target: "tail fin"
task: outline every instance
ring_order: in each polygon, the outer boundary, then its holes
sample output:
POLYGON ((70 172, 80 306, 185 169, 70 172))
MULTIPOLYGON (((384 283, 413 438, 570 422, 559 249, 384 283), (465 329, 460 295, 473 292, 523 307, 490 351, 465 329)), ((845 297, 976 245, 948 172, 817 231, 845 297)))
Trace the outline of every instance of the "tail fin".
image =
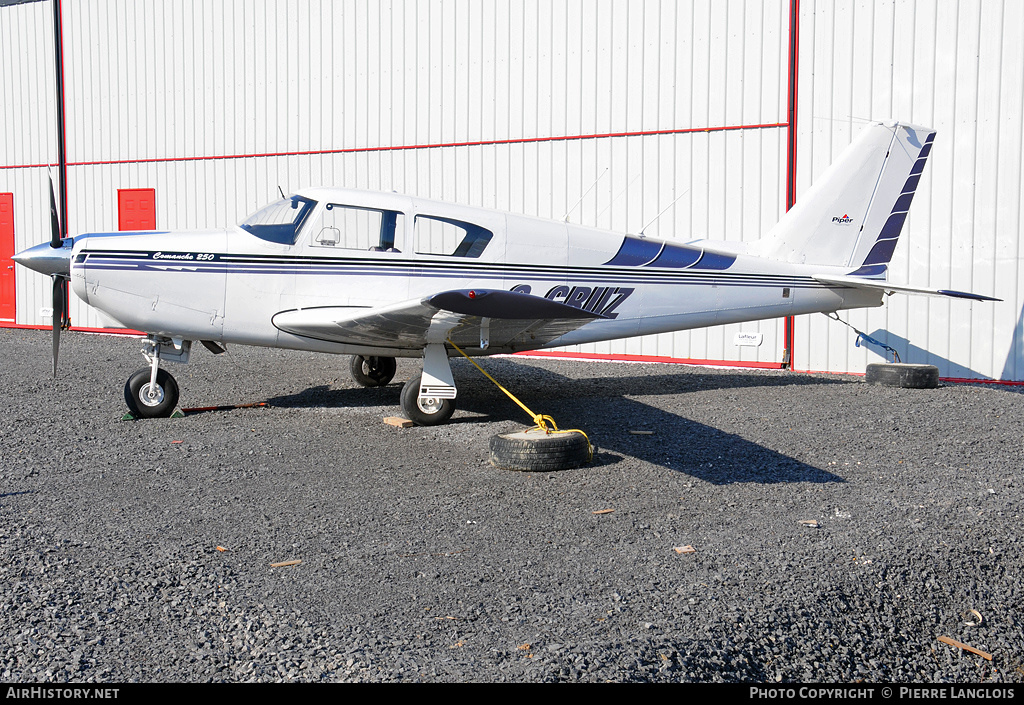
POLYGON ((866 128, 755 248, 763 256, 799 263, 849 267, 852 275, 884 277, 929 153, 936 132, 928 128, 898 123, 873 123, 866 128))

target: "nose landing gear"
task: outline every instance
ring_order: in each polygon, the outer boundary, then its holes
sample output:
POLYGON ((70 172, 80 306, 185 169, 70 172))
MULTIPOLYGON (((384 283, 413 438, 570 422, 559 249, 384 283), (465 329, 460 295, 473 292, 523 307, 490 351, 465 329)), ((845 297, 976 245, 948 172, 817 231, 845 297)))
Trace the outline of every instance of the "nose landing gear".
POLYGON ((164 357, 181 362, 188 362, 191 341, 174 340, 149 336, 145 342, 142 353, 149 363, 148 367, 143 368, 133 373, 126 383, 124 391, 125 400, 131 414, 139 418, 151 418, 170 417, 176 408, 179 397, 179 388, 173 376, 159 366, 160 359, 164 357))

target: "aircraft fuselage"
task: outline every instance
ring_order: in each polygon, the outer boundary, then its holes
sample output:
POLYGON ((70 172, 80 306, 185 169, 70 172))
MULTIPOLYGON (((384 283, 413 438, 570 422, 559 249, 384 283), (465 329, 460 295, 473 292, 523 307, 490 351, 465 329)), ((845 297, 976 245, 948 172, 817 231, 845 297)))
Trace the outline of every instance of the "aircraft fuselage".
POLYGON ((824 269, 711 250, 702 243, 678 244, 534 218, 385 194, 320 188, 309 193, 318 199, 293 243, 268 242, 238 227, 217 231, 89 234, 75 238, 70 279, 77 295, 127 327, 166 337, 365 355, 421 356, 424 346, 375 346, 296 335, 273 325, 279 312, 323 307, 368 309, 449 290, 501 290, 532 294, 602 316, 555 340, 469 350, 471 354, 488 354, 590 342, 821 311, 881 305, 880 293, 824 286, 810 276, 824 269), (356 248, 317 240, 326 207, 400 214, 388 248, 356 248), (451 255, 426 241, 418 222, 473 224, 492 234, 476 256, 451 255))

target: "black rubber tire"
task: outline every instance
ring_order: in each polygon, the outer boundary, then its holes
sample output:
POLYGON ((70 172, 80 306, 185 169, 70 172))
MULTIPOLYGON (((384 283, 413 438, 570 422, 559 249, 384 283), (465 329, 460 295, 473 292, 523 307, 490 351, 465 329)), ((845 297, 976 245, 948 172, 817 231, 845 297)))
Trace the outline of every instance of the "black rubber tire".
POLYGON ((935 365, 900 363, 871 363, 866 366, 865 381, 871 384, 892 387, 919 389, 932 389, 938 387, 939 377, 938 369, 935 365))
POLYGON ((538 429, 534 428, 525 431, 513 432, 493 436, 490 440, 490 462, 499 469, 518 471, 553 471, 577 468, 589 462, 592 456, 592 451, 588 440, 582 433, 573 431, 546 433, 538 429))
POLYGON ((455 409, 454 399, 440 399, 436 400, 437 411, 433 412, 427 409, 421 408, 418 402, 418 398, 421 376, 419 374, 405 383, 401 393, 401 407, 407 418, 419 426, 431 426, 443 424, 449 420, 455 409))
POLYGON ((165 370, 161 367, 157 372, 156 383, 160 393, 158 403, 152 403, 145 397, 145 391, 149 384, 152 370, 148 366, 135 372, 128 380, 125 386, 124 393, 126 403, 129 409, 136 417, 149 418, 170 417, 177 405, 179 397, 179 390, 175 379, 165 370))
POLYGON ((350 369, 352 376, 357 383, 364 387, 375 387, 386 386, 393 378, 397 369, 396 359, 392 357, 354 355, 351 360, 350 369))

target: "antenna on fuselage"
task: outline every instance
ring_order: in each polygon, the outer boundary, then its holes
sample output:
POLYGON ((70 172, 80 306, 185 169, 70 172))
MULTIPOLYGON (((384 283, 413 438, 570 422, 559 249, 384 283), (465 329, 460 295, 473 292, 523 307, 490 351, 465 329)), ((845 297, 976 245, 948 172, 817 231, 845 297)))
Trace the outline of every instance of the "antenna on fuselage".
POLYGON ((643 175, 643 171, 640 171, 627 185, 623 190, 619 192, 597 216, 595 222, 600 220, 601 216, 611 208, 615 201, 628 191, 631 186, 643 175))
POLYGON ((655 222, 677 202, 684 196, 688 193, 690 189, 688 188, 675 199, 653 219, 649 222, 641 229, 639 234, 643 235, 647 227, 648 227, 655 222))
POLYGON ((606 168, 593 183, 590 188, 588 188, 576 203, 565 214, 562 219, 564 222, 568 222, 569 216, 580 204, 584 199, 594 188, 600 180, 609 171, 609 167, 606 168))
POLYGON ((287 197, 284 192, 281 186, 279 185, 278 184, 279 191, 281 195, 282 199, 286 199, 287 197))

